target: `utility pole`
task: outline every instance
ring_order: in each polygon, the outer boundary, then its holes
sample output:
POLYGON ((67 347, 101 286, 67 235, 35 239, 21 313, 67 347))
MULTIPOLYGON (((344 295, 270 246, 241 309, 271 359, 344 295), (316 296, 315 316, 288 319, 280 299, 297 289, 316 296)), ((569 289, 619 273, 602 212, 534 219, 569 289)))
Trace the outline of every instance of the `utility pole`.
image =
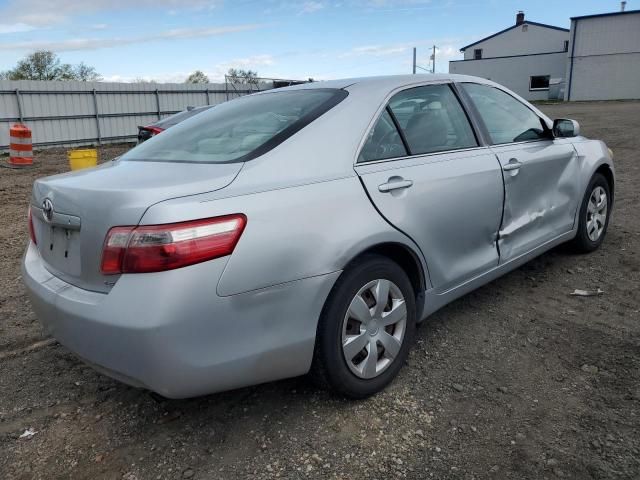
POLYGON ((432 72, 434 75, 435 71, 435 67, 436 51, 436 46, 434 45, 433 44, 432 62, 432 72))
POLYGON ((413 47, 413 66, 412 73, 415 74, 416 74, 416 59, 417 51, 416 47, 413 47))

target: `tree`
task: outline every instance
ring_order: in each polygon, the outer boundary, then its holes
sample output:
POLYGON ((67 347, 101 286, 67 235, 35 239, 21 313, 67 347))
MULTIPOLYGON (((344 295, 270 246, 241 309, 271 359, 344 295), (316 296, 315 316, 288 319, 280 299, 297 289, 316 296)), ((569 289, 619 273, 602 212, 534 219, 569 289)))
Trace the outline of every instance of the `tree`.
POLYGON ((102 77, 96 71, 94 67, 87 65, 83 62, 82 62, 77 65, 74 68, 76 80, 85 81, 101 81, 102 77))
POLYGON ((56 54, 51 51, 41 50, 30 54, 18 62, 15 68, 2 73, 1 77, 11 80, 67 80, 98 81, 102 79, 96 71, 94 67, 90 67, 83 62, 75 66, 67 63, 62 63, 56 54))
POLYGON ((258 77, 258 73, 252 70, 246 70, 240 69, 230 68, 227 73, 227 78, 231 83, 253 85, 258 85, 259 81, 258 77))
POLYGON ((188 76, 184 83, 195 84, 205 84, 210 82, 208 76, 201 71, 200 70, 196 70, 188 76))
POLYGON ((160 83, 154 79, 146 79, 142 77, 137 77, 132 80, 132 83, 155 84, 158 83, 160 83))

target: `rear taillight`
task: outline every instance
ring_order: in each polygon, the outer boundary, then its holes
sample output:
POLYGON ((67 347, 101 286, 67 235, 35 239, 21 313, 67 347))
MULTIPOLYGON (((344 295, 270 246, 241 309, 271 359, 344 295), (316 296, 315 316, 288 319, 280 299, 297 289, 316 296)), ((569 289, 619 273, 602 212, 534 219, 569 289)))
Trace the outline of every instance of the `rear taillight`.
POLYGON ((157 272, 174 269, 228 255, 232 253, 246 225, 246 217, 241 214, 224 216, 180 223, 150 226, 126 227, 114 227, 108 232, 104 245, 101 268, 102 274, 137 273, 157 272))
POLYGON ((31 241, 35 244, 37 244, 34 228, 31 207, 29 207, 28 212, 28 225, 30 237, 31 241))
POLYGON ((151 134, 151 136, 154 136, 164 131, 162 128, 156 127, 146 127, 146 128, 151 134))

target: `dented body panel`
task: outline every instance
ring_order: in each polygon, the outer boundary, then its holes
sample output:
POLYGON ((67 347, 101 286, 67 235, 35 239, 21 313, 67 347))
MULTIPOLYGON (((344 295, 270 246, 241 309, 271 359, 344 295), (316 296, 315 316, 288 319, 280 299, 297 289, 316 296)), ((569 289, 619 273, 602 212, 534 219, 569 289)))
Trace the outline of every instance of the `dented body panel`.
POLYGON ((413 239, 420 247, 425 256, 432 284, 442 291, 459 284, 471 276, 485 272, 498 264, 499 258, 496 242, 498 228, 502 217, 503 193, 503 184, 501 168, 490 148, 482 147, 477 149, 428 155, 356 167, 369 194, 382 215, 392 224, 413 239), (406 178, 413 182, 411 188, 390 194, 379 191, 378 186, 394 179, 406 178))
POLYGON ((504 209, 498 244, 500 253, 500 262, 503 263, 524 253, 572 229, 577 206, 582 194, 576 181, 580 168, 580 160, 571 143, 565 139, 554 139, 517 144, 503 145, 492 147, 502 167, 516 160, 522 164, 520 169, 503 171, 504 187, 504 209))

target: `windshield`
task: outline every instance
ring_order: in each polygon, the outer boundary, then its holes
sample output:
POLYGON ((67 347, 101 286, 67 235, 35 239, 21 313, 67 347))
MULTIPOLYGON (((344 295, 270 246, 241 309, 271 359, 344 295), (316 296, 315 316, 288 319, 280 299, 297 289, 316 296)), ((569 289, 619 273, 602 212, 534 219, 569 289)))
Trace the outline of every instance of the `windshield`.
POLYGON ((158 161, 196 163, 226 163, 250 160, 267 152, 330 109, 347 96, 347 91, 332 89, 303 89, 245 96, 222 104, 182 122, 163 133, 137 146, 120 158, 126 161, 158 161))

